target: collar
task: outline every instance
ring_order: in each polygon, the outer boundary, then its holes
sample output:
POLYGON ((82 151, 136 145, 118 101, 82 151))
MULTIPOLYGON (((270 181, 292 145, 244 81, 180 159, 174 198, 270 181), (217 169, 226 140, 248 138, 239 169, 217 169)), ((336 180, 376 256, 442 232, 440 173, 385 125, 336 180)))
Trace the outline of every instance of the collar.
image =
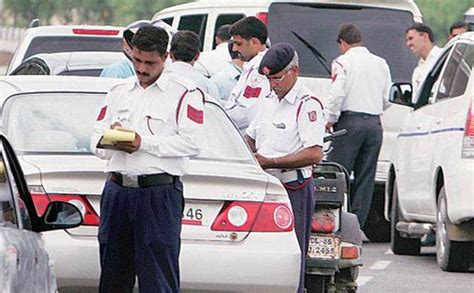
POLYGON ((245 69, 249 69, 253 67, 256 67, 257 71, 263 56, 264 56, 268 49, 263 50, 265 51, 259 51, 252 59, 247 62, 244 66, 245 69))
POLYGON ((180 61, 175 61, 171 63, 171 68, 172 72, 173 70, 174 69, 182 71, 192 71, 194 66, 186 62, 180 61))
POLYGON ((298 77, 295 83, 288 93, 285 95, 284 99, 289 103, 293 105, 295 104, 297 99, 302 85, 298 77))
POLYGON ((228 45, 228 42, 224 42, 216 46, 215 50, 229 50, 227 49, 228 45))
POLYGON ((368 51, 369 50, 365 47, 361 46, 355 46, 357 47, 352 47, 347 50, 345 54, 345 55, 350 54, 356 54, 367 53, 368 51))
MULTIPOLYGON (((157 86, 160 90, 164 91, 167 87, 169 80, 168 72, 164 69, 161 74, 159 78, 151 85, 147 88, 157 86)), ((138 78, 135 74, 134 76, 129 78, 127 88, 129 91, 133 90, 137 86, 141 88, 138 78)))

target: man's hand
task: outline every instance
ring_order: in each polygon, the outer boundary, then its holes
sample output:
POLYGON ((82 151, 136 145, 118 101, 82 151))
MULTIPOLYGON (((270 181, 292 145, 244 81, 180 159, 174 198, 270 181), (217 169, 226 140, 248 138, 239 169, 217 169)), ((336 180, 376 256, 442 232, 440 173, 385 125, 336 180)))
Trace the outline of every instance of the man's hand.
POLYGON ((332 131, 333 133, 332 128, 334 124, 333 122, 327 122, 325 127, 327 131, 327 132, 332 133, 332 131))
POLYGON ((126 152, 130 154, 138 150, 140 150, 139 149, 141 145, 141 138, 139 134, 137 133, 135 133, 135 140, 132 142, 116 142, 114 143, 114 147, 119 150, 126 152))
POLYGON ((260 153, 254 153, 255 156, 258 162, 261 166, 263 169, 270 168, 272 163, 274 162, 274 160, 270 158, 268 158, 259 154, 260 153))
POLYGON ((122 127, 122 125, 118 122, 113 123, 115 124, 110 125, 110 129, 114 129, 118 127, 122 127))

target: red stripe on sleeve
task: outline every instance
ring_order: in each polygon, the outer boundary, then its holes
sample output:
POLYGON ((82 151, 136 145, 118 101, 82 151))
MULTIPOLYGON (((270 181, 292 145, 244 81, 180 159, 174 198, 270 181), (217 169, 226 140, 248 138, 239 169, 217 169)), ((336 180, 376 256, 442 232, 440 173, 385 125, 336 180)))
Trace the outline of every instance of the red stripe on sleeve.
POLYGON ((107 106, 103 106, 105 107, 101 108, 101 110, 97 118, 97 121, 100 121, 104 119, 106 114, 107 108, 107 106))
POLYGON ((187 117, 191 120, 199 124, 202 124, 203 122, 204 116, 204 112, 201 110, 196 109, 190 105, 188 105, 187 110, 187 117))

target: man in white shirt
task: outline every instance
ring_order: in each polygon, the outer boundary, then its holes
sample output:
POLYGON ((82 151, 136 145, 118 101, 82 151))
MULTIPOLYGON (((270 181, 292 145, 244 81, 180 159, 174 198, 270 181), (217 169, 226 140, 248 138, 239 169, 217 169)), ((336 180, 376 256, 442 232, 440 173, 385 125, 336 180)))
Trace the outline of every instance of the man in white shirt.
POLYGON ((170 45, 170 55, 172 62, 169 67, 174 73, 182 77, 192 80, 197 86, 202 91, 217 99, 219 98, 219 93, 216 85, 212 82, 200 72, 194 68, 194 64, 198 59, 200 55, 200 43, 198 35, 195 32, 184 30, 182 31, 178 31, 172 38, 170 45))
POLYGON ((230 31, 231 25, 227 24, 219 27, 216 33, 215 39, 216 45, 215 49, 203 53, 198 62, 208 71, 209 77, 211 77, 218 72, 231 61, 231 57, 228 51, 227 45, 230 39, 230 31))
POLYGON ((228 102, 225 107, 227 112, 242 133, 245 134, 246 129, 255 116, 258 108, 259 101, 264 97, 271 93, 270 85, 266 76, 259 73, 258 70, 260 63, 267 49, 265 44, 268 36, 267 28, 265 24, 255 17, 251 16, 242 19, 233 24, 230 31, 234 42, 233 50, 239 53, 242 60, 247 62, 245 65, 237 83, 232 91, 228 102))
POLYGON ((257 115, 248 128, 246 139, 260 165, 269 173, 280 179, 288 193, 291 203, 295 220, 295 229, 301 252, 301 266, 298 292, 303 292, 304 288, 305 262, 308 244, 311 231, 310 227, 315 201, 313 194, 314 190, 314 184, 312 178, 312 166, 320 162, 323 155, 322 150, 324 131, 323 107, 321 103, 305 85, 298 78, 299 71, 298 56, 293 46, 288 43, 278 43, 271 47, 264 56, 258 70, 267 77, 274 92, 270 95, 262 99, 257 115))
POLYGON ((146 26, 139 29, 133 37, 132 59, 136 75, 116 85, 110 90, 98 115, 91 141, 91 149, 98 156, 107 160, 105 171, 109 173, 101 198, 99 235, 101 272, 99 288, 99 292, 132 292, 137 275, 140 292, 180 292, 179 264, 181 221, 184 204, 183 189, 180 177, 186 173, 189 157, 199 154, 204 128, 204 108, 202 96, 196 89, 195 83, 163 70, 167 54, 168 35, 164 29, 152 26, 146 26), (101 143, 105 130, 115 129, 117 132, 117 126, 133 130, 133 141, 115 141, 112 146, 101 143))
POLYGON ((434 36, 431 28, 426 25, 419 23, 417 23, 407 29, 405 37, 406 44, 415 56, 420 57, 417 67, 414 69, 412 77, 412 88, 413 86, 412 94, 413 100, 416 101, 420 89, 426 76, 441 52, 443 50, 434 44, 434 36))
POLYGON ((383 132, 380 117, 384 109, 388 107, 388 92, 391 85, 391 77, 388 65, 385 60, 369 52, 368 48, 362 47, 362 37, 360 32, 353 24, 342 25, 338 35, 337 42, 342 55, 334 60, 332 66, 332 82, 325 105, 328 113, 326 128, 335 130, 346 129, 348 134, 336 138, 333 143, 334 149, 329 153, 328 160, 340 163, 346 168, 349 173, 354 172, 354 183, 350 193, 351 211, 357 215, 361 228, 364 227, 370 209, 374 187, 377 162, 382 142, 383 132))
POLYGON ((451 25, 448 40, 450 40, 458 35, 462 34, 471 30, 469 24, 463 21, 456 21, 451 25))

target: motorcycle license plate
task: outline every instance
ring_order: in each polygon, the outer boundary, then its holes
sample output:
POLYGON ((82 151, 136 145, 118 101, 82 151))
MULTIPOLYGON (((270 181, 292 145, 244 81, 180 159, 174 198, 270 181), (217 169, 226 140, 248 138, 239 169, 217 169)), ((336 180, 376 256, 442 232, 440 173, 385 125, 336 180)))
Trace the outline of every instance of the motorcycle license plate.
POLYGON ((334 236, 332 237, 321 236, 315 235, 311 235, 308 247, 308 251, 307 254, 309 258, 337 259, 339 259, 340 242, 340 238, 334 236))

